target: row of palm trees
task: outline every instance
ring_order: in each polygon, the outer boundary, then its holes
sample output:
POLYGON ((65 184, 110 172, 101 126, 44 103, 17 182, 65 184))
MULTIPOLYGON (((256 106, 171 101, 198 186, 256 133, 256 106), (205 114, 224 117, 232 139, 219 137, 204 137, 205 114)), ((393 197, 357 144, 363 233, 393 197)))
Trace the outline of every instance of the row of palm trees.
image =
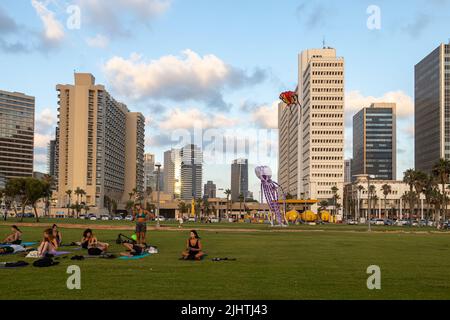
MULTIPOLYGON (((449 181, 450 171, 450 160, 445 159, 441 159, 433 167, 430 175, 419 170, 409 169, 404 172, 403 182, 409 186, 409 191, 406 191, 401 197, 401 201, 408 202, 409 212, 409 218, 411 219, 415 213, 420 209, 421 197, 423 194, 426 204, 426 216, 429 218, 433 217, 435 221, 445 220, 447 215, 447 207, 449 200, 448 193, 450 190, 449 181)), ((390 184, 385 184, 380 188, 384 198, 384 213, 385 217, 389 217, 387 206, 387 196, 392 193, 392 188, 390 184)), ((376 204, 379 199, 374 185, 369 185, 368 196, 370 202, 376 204)), ((361 184, 356 188, 359 193, 366 189, 361 184)), ((371 212, 372 206, 367 211, 371 212)))
POLYGON ((432 167, 431 175, 418 170, 410 169, 405 172, 403 181, 409 185, 410 190, 403 195, 403 199, 409 201, 410 214, 419 208, 420 197, 423 193, 427 206, 427 216, 430 217, 432 207, 434 210, 434 217, 435 221, 445 220, 447 216, 447 206, 449 201, 448 192, 450 189, 449 185, 450 167, 450 160, 442 159, 432 167))

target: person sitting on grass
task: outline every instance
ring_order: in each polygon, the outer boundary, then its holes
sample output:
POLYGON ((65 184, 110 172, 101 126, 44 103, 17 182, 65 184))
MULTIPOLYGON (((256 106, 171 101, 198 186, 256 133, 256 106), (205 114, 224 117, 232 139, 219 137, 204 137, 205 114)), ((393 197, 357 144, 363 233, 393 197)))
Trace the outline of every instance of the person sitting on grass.
POLYGON ((61 247, 62 241, 62 235, 61 231, 58 230, 58 228, 56 224, 53 224, 52 228, 53 232, 53 235, 59 247, 60 245, 61 247))
POLYGON ((11 228, 11 232, 12 232, 9 236, 4 239, 3 243, 6 244, 11 244, 20 245, 22 241, 21 239, 22 235, 22 233, 20 229, 15 225, 12 225, 11 228))
POLYGON ((182 254, 182 258, 185 260, 201 260, 202 256, 204 256, 204 252, 202 250, 202 244, 200 240, 200 238, 196 230, 191 230, 190 234, 190 238, 187 241, 186 245, 186 249, 182 254))
POLYGON ((103 252, 107 251, 109 247, 109 244, 107 243, 102 242, 98 241, 97 237, 94 235, 92 230, 91 229, 87 229, 84 233, 84 238, 87 239, 87 249, 96 248, 100 249, 103 252))
POLYGON ((122 256, 130 257, 142 255, 143 254, 146 247, 144 244, 134 243, 125 243, 125 242, 121 244, 127 249, 127 252, 123 252, 119 254, 122 256))
POLYGON ((47 255, 51 255, 55 254, 56 250, 58 249, 58 245, 56 240, 53 234, 53 230, 50 228, 44 231, 43 239, 37 251, 38 251, 38 256, 43 257, 47 255))

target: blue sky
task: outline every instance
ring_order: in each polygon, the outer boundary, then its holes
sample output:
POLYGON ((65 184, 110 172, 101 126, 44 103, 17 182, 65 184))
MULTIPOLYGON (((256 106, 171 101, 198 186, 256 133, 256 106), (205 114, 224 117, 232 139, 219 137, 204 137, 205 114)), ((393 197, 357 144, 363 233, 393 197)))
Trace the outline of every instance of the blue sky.
MULTIPOLYGON (((146 151, 155 153, 162 162, 162 152, 171 147, 170 136, 176 128, 187 128, 196 120, 206 128, 231 129, 238 133, 245 129, 271 129, 276 126, 275 104, 280 91, 295 89, 297 76, 297 54, 304 49, 322 46, 323 39, 346 59, 346 156, 351 157, 351 117, 359 109, 376 100, 398 102, 398 175, 413 165, 413 115, 414 65, 442 42, 447 42, 450 37, 450 0, 382 1, 366 0, 342 1, 284 1, 230 0, 224 1, 178 0, 4 0, 0 4, 0 89, 23 92, 36 97, 36 149, 35 170, 46 171, 45 145, 53 134, 56 118, 56 84, 73 82, 73 70, 93 73, 98 83, 102 83, 119 100, 127 104, 131 110, 141 111, 147 118, 146 137, 146 151), (380 7, 381 29, 367 29, 367 9, 371 4, 380 7), (71 27, 72 16, 65 11, 73 5, 80 9, 80 29, 71 27)), ((229 163, 205 166, 205 179, 214 180, 220 189, 229 187, 229 163)), ((255 164, 268 164, 276 171, 276 151, 271 158, 255 164)), ((258 195, 258 184, 251 170, 250 188, 258 195)), ((270 144, 276 147, 276 138, 270 144)))

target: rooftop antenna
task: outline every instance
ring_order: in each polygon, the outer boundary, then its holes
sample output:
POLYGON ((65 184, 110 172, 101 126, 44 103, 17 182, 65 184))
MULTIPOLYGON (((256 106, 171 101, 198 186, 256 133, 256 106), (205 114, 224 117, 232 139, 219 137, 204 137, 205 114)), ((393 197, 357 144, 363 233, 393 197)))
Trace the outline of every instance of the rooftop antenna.
POLYGON ((325 35, 323 38, 323 49, 325 49, 326 48, 325 35))

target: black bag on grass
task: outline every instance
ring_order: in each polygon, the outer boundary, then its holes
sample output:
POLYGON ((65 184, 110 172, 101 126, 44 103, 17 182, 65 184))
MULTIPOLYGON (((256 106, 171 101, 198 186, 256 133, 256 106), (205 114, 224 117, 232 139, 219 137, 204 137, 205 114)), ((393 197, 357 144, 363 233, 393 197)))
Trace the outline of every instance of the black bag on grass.
POLYGON ((33 262, 33 266, 36 267, 48 267, 53 266, 58 264, 60 263, 53 260, 53 259, 48 257, 44 257, 44 258, 39 259, 33 262))

